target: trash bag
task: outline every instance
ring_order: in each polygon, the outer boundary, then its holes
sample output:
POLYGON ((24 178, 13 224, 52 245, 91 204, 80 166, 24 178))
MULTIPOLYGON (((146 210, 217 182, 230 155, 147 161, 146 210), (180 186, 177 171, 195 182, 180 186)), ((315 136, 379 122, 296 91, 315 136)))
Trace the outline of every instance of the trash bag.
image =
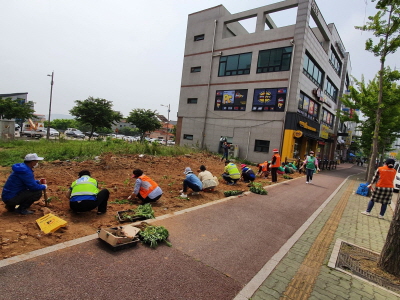
POLYGON ((369 194, 368 183, 361 183, 358 188, 356 192, 356 194, 357 194, 364 196, 368 196, 369 194))

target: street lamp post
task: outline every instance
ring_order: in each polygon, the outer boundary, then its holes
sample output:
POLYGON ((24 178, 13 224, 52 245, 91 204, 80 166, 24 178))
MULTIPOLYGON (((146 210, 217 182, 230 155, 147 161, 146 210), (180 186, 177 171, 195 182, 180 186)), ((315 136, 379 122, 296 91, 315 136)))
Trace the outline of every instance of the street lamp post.
POLYGON ((54 71, 50 74, 52 75, 48 74, 47 76, 51 76, 51 84, 50 97, 49 110, 48 121, 47 132, 46 139, 49 140, 50 134, 50 128, 51 112, 52 99, 52 95, 54 80, 53 82, 54 75, 54 71))
POLYGON ((170 104, 167 105, 169 106, 161 104, 161 106, 164 106, 168 108, 167 123, 166 138, 166 142, 165 142, 167 146, 168 138, 169 122, 170 105, 170 104))

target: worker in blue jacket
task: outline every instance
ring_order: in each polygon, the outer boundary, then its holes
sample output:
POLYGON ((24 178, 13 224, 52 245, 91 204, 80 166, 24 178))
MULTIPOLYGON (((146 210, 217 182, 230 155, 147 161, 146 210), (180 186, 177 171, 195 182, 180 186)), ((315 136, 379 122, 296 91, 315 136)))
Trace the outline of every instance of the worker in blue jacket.
POLYGON ((33 214, 33 211, 27 210, 33 203, 41 198, 43 189, 44 191, 47 187, 46 183, 41 185, 39 180, 35 180, 33 169, 38 166, 38 162, 44 159, 43 157, 38 157, 36 153, 26 154, 23 163, 17 163, 12 166, 12 171, 5 184, 2 191, 2 200, 5 204, 7 210, 16 212, 23 215, 33 214), (19 208, 16 208, 17 204, 19 208))

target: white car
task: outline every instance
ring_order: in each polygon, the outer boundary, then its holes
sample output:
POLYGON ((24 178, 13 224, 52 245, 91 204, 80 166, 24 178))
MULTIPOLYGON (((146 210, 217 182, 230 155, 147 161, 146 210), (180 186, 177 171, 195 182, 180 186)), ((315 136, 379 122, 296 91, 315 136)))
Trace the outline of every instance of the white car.
POLYGON ((175 145, 175 141, 169 140, 167 141, 167 145, 175 145))
POLYGON ((394 192, 398 193, 400 189, 400 163, 398 162, 396 162, 394 168, 395 168, 397 172, 396 171, 396 176, 395 176, 393 184, 394 184, 394 192))

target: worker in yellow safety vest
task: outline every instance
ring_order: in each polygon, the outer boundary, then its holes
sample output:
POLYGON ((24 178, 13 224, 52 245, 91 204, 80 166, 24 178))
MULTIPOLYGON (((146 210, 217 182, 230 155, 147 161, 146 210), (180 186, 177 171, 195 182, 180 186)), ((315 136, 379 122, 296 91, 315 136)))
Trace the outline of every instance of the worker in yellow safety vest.
POLYGON ((81 170, 78 175, 79 178, 71 184, 70 190, 67 192, 67 196, 70 200, 70 206, 71 210, 78 213, 82 212, 86 212, 97 208, 97 215, 105 214, 107 209, 107 205, 109 197, 110 192, 106 189, 99 190, 97 181, 91 177, 90 171, 86 170, 81 170))
POLYGON ((241 174, 238 169, 236 165, 229 160, 226 160, 225 163, 224 173, 222 175, 223 179, 225 180, 228 185, 235 185, 240 178, 241 176, 241 174))

